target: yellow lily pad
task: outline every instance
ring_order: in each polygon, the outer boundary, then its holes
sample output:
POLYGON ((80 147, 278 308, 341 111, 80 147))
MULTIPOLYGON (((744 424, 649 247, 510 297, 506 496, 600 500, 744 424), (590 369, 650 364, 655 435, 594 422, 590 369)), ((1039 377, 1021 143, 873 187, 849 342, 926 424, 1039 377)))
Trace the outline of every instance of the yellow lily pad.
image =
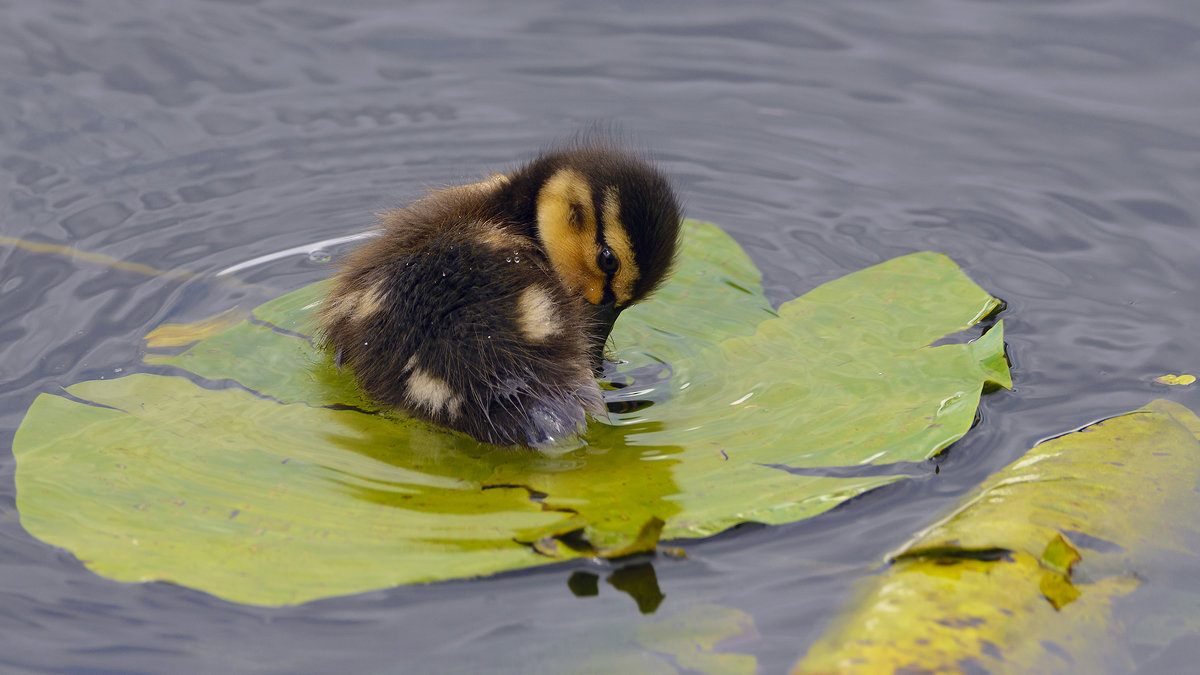
POLYGON ((1195 376, 1188 374, 1177 375, 1173 374, 1168 374, 1155 378, 1155 381, 1161 384, 1176 386, 1184 386, 1192 384, 1196 381, 1195 376))
POLYGON ((1125 672, 1134 669, 1119 622, 1112 620, 1113 601, 1138 589, 1141 571, 1166 550, 1186 549, 1200 528, 1190 516, 1200 507, 1200 497, 1195 489, 1200 473, 1200 418, 1176 403, 1158 399, 1146 407, 1045 442, 987 480, 950 515, 908 544, 881 575, 866 582, 857 599, 795 667, 795 672, 1060 672, 1125 672))

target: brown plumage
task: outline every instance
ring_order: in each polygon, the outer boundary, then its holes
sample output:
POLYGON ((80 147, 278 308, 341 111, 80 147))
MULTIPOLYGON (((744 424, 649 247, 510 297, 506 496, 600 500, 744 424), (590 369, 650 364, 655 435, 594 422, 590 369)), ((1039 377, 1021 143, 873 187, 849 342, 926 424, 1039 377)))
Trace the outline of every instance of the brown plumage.
POLYGON ((677 199, 665 177, 636 156, 598 144, 586 144, 547 153, 507 175, 495 175, 483 182, 435 191, 404 209, 382 214, 382 234, 351 253, 323 305, 320 320, 324 339, 369 397, 413 416, 498 445, 542 446, 577 433, 589 414, 603 414, 604 406, 594 374, 602 362, 603 346, 619 311, 645 298, 666 277, 676 252, 681 217, 677 199))

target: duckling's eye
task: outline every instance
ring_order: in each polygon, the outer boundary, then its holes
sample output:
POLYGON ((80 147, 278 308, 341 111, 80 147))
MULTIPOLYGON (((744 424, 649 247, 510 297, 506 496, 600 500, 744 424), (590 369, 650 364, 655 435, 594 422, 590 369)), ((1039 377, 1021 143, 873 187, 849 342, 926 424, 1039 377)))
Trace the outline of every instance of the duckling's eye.
POLYGON ((597 263, 600 270, 606 274, 612 274, 619 268, 619 260, 608 247, 604 247, 600 252, 597 259, 597 263))

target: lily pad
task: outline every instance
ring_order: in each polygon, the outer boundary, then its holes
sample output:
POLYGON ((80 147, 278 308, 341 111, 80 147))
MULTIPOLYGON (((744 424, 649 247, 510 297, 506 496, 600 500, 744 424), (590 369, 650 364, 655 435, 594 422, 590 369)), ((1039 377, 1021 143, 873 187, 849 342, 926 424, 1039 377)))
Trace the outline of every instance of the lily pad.
POLYGON ((594 422, 579 443, 540 454, 493 447, 373 407, 309 337, 323 284, 309 286, 253 309, 251 319, 210 321, 156 331, 152 343, 176 351, 146 355, 148 373, 69 386, 69 396, 43 395, 35 401, 16 435, 18 506, 23 524, 34 536, 69 549, 99 574, 124 581, 169 580, 240 602, 275 606, 400 584, 488 574, 583 555, 626 555, 652 549, 659 539, 702 537, 748 520, 775 524, 812 516, 879 485, 903 479, 904 464, 937 454, 970 428, 983 385, 1010 386, 999 323, 977 341, 929 345, 980 321, 1000 304, 943 255, 918 252, 824 285, 774 311, 762 293, 758 271, 735 243, 715 226, 690 221, 675 277, 653 299, 624 313, 613 336, 612 357, 620 364, 606 397, 617 412, 594 422), (898 464, 895 474, 876 467, 857 475, 846 466, 898 464))
POLYGON ((522 645, 520 649, 493 651, 484 661, 453 663, 447 672, 525 672, 531 670, 530 663, 537 663, 535 671, 577 675, 626 672, 641 675, 747 675, 761 671, 756 656, 741 651, 747 644, 759 640, 753 617, 742 610, 709 603, 672 602, 657 614, 623 621, 600 628, 593 626, 572 636, 569 640, 547 641, 522 645))
POLYGON ((1045 442, 990 478, 946 518, 906 546, 884 573, 868 582, 859 597, 796 667, 796 672, 1129 672, 1135 669, 1120 622, 1112 620, 1114 601, 1134 591, 1164 554, 1193 553, 1200 528, 1190 516, 1200 507, 1200 496, 1195 489, 1200 473, 1200 418, 1176 403, 1158 399, 1141 409, 1045 442))
POLYGON ((757 659, 751 655, 719 651, 719 642, 730 638, 756 635, 753 618, 740 610, 709 604, 700 604, 686 608, 687 612, 642 625, 638 629, 638 641, 648 649, 670 655, 683 671, 710 674, 752 674, 758 672, 757 659))
POLYGON ((1155 382, 1162 384, 1174 386, 1185 386, 1193 384, 1196 380, 1195 376, 1188 374, 1177 375, 1173 374, 1168 374, 1155 378, 1155 382))

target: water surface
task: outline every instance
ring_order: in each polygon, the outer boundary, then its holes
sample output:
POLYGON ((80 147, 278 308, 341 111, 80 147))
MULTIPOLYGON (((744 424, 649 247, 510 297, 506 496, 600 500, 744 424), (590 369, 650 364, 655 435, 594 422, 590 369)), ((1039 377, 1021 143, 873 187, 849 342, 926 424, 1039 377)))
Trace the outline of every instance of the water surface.
MULTIPOLYGON (((0 660, 3 669, 43 672, 526 672, 536 663, 553 672, 629 647, 636 627, 718 605, 748 613, 755 628, 721 649, 755 655, 761 672, 778 672, 794 662, 840 605, 851 585, 969 488, 1040 440, 1165 395, 1200 411, 1200 389, 1153 384, 1158 374, 1200 371, 1200 264, 1200 87, 1200 8, 1187 0, 997 2, 946 0, 779 3, 674 2, 607 7, 550 2, 341 3, 85 2, 0 1, 0 234, 195 276, 165 277, 7 245, 0 247, 0 446, 8 447, 24 411, 37 394, 138 368, 142 335, 161 322, 191 320, 264 300, 326 276, 329 267, 300 252, 217 281, 219 270, 268 254, 363 230, 374 211, 402 204, 429 186, 469 180, 528 158, 541 147, 598 120, 617 123, 649 147, 678 183, 689 216, 725 226, 761 266, 770 299, 781 303, 831 279, 895 256, 928 248, 949 254, 982 286, 1003 299, 1016 388, 984 397, 980 424, 923 476, 863 497, 815 520, 784 527, 746 527, 688 547, 687 559, 657 558, 651 568, 664 597, 650 615, 606 579, 614 571, 582 562, 489 579, 393 589, 281 609, 248 608, 168 584, 129 585, 98 578, 72 556, 28 537, 14 512, 12 453, 0 454, 0 660), (591 582, 598 594, 576 596, 591 582)), ((1195 648, 1139 639, 1133 653, 1148 671, 1194 663, 1195 648)), ((1161 591, 1200 608, 1195 569, 1143 570, 1161 591)), ((645 670, 670 658, 645 655, 645 670)))

